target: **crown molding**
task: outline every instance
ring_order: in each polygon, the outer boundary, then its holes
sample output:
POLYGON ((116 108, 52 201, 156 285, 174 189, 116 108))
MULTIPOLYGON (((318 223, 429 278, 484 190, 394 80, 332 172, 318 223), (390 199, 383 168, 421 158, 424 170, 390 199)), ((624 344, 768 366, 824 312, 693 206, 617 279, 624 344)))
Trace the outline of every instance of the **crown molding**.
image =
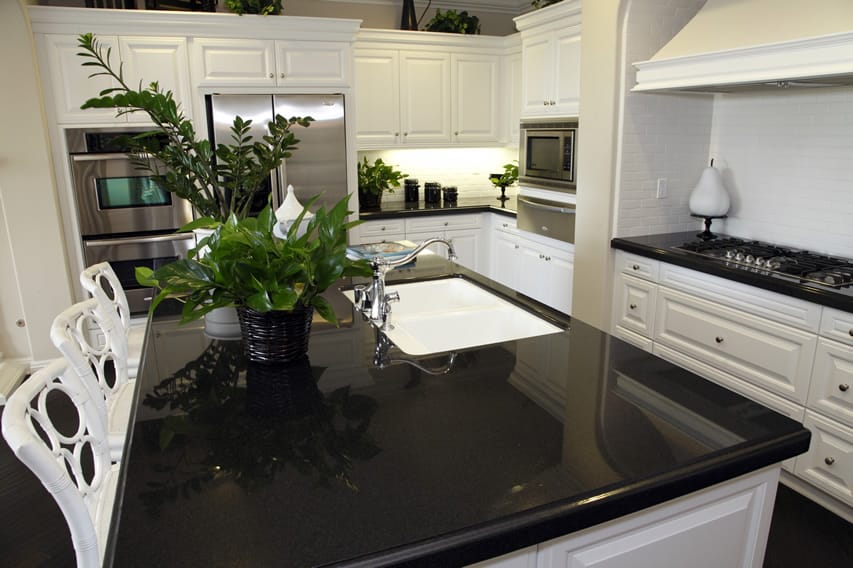
MULTIPOLYGON (((481 11, 510 14, 516 16, 532 9, 531 0, 465 0, 461 1, 443 0, 433 0, 430 8, 446 10, 448 9, 465 10, 472 12, 481 11)), ((325 0, 329 2, 343 2, 354 4, 395 5, 401 5, 402 0, 325 0)), ((416 10, 420 12, 427 6, 429 0, 415 0, 416 10)))

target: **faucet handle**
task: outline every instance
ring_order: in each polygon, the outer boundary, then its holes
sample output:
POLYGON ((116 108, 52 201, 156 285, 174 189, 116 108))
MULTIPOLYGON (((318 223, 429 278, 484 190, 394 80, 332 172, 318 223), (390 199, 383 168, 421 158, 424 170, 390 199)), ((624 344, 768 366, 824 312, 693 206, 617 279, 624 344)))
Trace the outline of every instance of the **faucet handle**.
POLYGON ((389 302, 396 301, 400 301, 399 291, 393 291, 388 293, 384 296, 384 301, 387 305, 389 302))
POLYGON ((367 292, 367 286, 363 284, 353 286, 354 301, 355 305, 361 310, 369 309, 370 305, 370 298, 367 292))

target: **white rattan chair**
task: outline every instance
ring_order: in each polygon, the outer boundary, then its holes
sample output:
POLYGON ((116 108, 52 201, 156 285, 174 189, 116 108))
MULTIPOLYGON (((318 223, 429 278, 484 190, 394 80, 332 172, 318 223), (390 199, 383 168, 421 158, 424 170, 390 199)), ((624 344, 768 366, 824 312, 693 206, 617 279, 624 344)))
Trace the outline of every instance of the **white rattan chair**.
POLYGON ((115 311, 119 317, 127 338, 128 352, 128 373, 131 378, 135 378, 137 374, 143 343, 145 331, 145 326, 132 326, 130 308, 123 288, 118 277, 108 262, 103 262, 91 266, 83 270, 80 275, 80 281, 85 290, 103 305, 115 311))
POLYGON ((97 299, 92 298, 73 305, 58 315, 51 326, 51 340, 88 387, 94 398, 101 397, 105 404, 104 412, 113 460, 120 460, 127 434, 134 397, 135 380, 129 379, 127 369, 127 345, 124 331, 115 312, 105 308, 97 299))
POLYGON ((6 403, 2 417, 2 433, 14 453, 39 479, 57 503, 70 529, 78 568, 100 567, 102 563, 115 499, 119 466, 111 461, 103 423, 98 405, 66 359, 60 358, 33 374, 19 386, 6 403), (61 418, 69 418, 70 428, 61 418))

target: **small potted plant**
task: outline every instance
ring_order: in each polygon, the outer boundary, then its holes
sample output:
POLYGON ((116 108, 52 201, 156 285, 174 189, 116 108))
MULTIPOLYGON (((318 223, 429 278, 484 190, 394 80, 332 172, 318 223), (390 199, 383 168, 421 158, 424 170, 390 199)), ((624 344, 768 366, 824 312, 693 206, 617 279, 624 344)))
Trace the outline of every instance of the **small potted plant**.
POLYGON ((250 360, 264 362, 292 361, 306 354, 313 311, 330 322, 337 324, 334 308, 321 294, 341 278, 353 276, 368 276, 372 273, 366 260, 350 260, 347 256, 346 231, 359 221, 346 223, 348 196, 327 211, 322 206, 304 226, 301 221, 315 198, 310 201, 282 239, 273 235, 277 220, 269 205, 258 216, 239 219, 234 215, 198 244, 207 250, 206 255, 177 260, 154 270, 144 266, 136 267, 136 278, 142 285, 158 287, 160 291, 152 302, 152 311, 167 297, 183 302, 181 323, 192 321, 217 308, 237 307, 245 350, 250 360))
POLYGON ((380 207, 382 194, 386 191, 392 192, 401 185, 400 180, 409 176, 394 169, 391 165, 385 164, 382 159, 378 158, 371 164, 365 156, 362 162, 358 162, 358 182, 359 202, 361 210, 374 209, 380 207))
POLYGON ((435 16, 426 24, 425 31, 467 34, 480 34, 480 23, 478 16, 469 15, 467 11, 458 12, 454 9, 450 9, 443 12, 437 8, 435 16))
POLYGON ((505 172, 490 174, 489 179, 492 184, 497 188, 500 188, 502 194, 496 199, 503 201, 509 198, 505 194, 506 188, 514 184, 518 179, 518 166, 514 163, 508 163, 503 166, 505 172))
POLYGON ((282 4, 281 0, 225 0, 225 7, 230 11, 239 15, 248 14, 271 15, 276 15, 280 14, 282 8, 282 4))

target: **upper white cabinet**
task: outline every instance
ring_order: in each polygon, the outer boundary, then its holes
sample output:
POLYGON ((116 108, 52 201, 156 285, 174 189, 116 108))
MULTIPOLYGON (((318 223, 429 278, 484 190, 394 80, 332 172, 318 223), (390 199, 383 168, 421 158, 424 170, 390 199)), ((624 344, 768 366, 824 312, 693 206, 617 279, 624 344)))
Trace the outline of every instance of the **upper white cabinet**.
MULTIPOLYGON (((43 36, 41 46, 48 64, 49 86, 54 103, 56 118, 58 124, 149 122, 147 115, 137 113, 116 117, 116 109, 93 109, 81 110, 80 106, 88 99, 98 96, 100 91, 117 86, 117 82, 105 76, 89 77, 97 68, 82 65, 86 60, 81 57, 76 35, 57 35, 50 34, 43 36)), ((140 82, 145 86, 156 80, 163 91, 171 90, 175 100, 182 105, 187 115, 191 114, 189 76, 186 41, 184 37, 166 37, 96 36, 104 49, 110 49, 113 68, 117 70, 121 61, 124 65, 123 70, 125 82, 135 88, 140 82)))
POLYGON ((192 62, 197 84, 204 86, 238 85, 243 86, 348 86, 350 82, 350 46, 346 42, 265 40, 217 38, 194 38, 192 42, 192 62))
POLYGON ((500 38, 446 38, 447 34, 432 34, 386 31, 370 31, 361 34, 354 53, 356 92, 356 121, 357 143, 360 148, 385 148, 399 146, 444 146, 456 144, 495 144, 501 139, 501 111, 499 95, 502 75, 500 38))
POLYGON ((500 133, 499 103, 498 98, 500 74, 500 59, 497 55, 469 54, 452 54, 451 63, 452 119, 453 141, 462 143, 493 142, 499 139, 500 133))
POLYGON ((514 19, 522 37, 522 104, 521 115, 525 117, 560 116, 571 116, 579 114, 579 90, 581 35, 580 1, 565 0, 547 8, 526 14, 514 19))

